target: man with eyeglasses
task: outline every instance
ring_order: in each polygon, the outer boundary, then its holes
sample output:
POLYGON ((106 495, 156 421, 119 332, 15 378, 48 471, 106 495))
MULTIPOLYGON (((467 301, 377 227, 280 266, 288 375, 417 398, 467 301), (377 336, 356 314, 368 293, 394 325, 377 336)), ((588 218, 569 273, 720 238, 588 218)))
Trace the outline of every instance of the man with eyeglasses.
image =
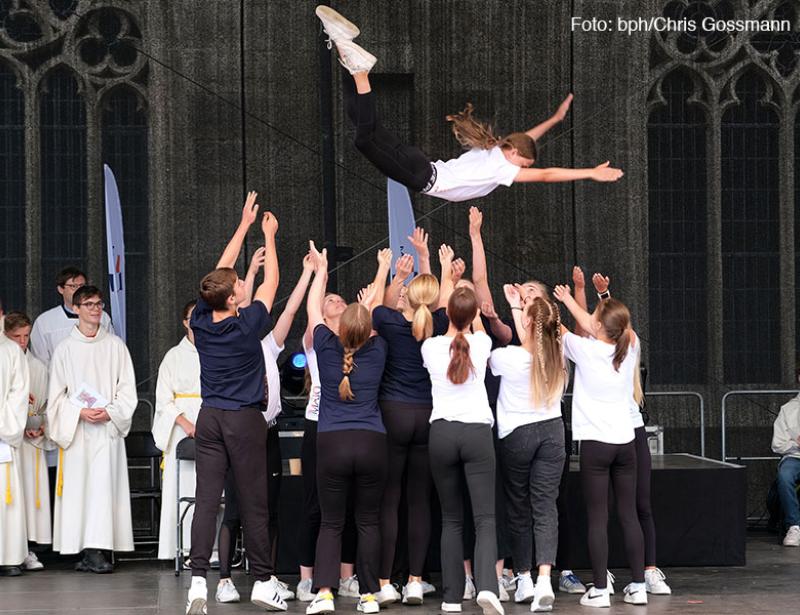
MULTIPOLYGON (((55 348, 61 341, 69 336, 70 332, 77 323, 78 316, 73 306, 73 295, 82 286, 87 285, 87 278, 85 274, 75 267, 66 267, 56 277, 56 290, 62 297, 62 304, 40 314, 34 322, 30 339, 31 352, 48 367, 55 348)), ((101 326, 110 332, 114 333, 112 322, 107 313, 102 312, 101 326)))
POLYGON ((65 554, 84 553, 75 570, 109 574, 113 570, 108 551, 130 551, 134 550, 127 461, 124 440, 130 429, 133 415, 138 402, 133 365, 128 349, 120 338, 108 332, 102 325, 104 304, 102 293, 98 288, 86 285, 75 291, 71 301, 78 316, 77 324, 56 348, 51 357, 47 415, 50 438, 60 446, 56 487, 53 550, 65 554))

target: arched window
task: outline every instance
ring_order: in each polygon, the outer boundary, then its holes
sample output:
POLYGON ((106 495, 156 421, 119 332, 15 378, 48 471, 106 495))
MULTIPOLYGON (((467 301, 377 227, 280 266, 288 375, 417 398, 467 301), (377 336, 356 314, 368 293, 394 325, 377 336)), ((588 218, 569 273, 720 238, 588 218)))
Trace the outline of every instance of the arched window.
POLYGON ((659 384, 700 383, 706 382, 707 342, 706 330, 707 314, 707 232, 706 119, 702 109, 688 100, 697 91, 691 77, 682 72, 673 72, 660 83, 660 92, 663 102, 655 104, 648 121, 649 227, 649 312, 650 328, 649 359, 651 380, 659 384))

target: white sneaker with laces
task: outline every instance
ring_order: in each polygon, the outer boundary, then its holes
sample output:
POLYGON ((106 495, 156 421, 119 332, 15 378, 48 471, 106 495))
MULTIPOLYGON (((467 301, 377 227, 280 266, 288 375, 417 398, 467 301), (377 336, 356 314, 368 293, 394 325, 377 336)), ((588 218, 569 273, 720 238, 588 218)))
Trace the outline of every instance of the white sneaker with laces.
POLYGON ((357 607, 357 611, 368 615, 373 615, 380 612, 380 606, 375 595, 370 593, 368 593, 361 596, 357 607))
POLYGON ((323 613, 332 613, 335 611, 333 594, 330 592, 318 592, 306 609, 306 615, 315 615, 323 613))
POLYGON ((653 569, 645 570, 645 580, 646 592, 655 595, 668 595, 672 594, 670 586, 665 582, 665 575, 659 568, 653 569))
POLYGON ((422 579, 421 583, 423 588, 423 594, 426 595, 437 592, 435 586, 428 582, 422 579))
POLYGON ((187 598, 186 615, 207 615, 207 591, 206 578, 193 575, 187 598))
POLYGON ((281 596, 281 589, 277 577, 271 576, 268 581, 256 581, 253 586, 251 594, 251 602, 256 605, 271 611, 286 611, 288 607, 281 596))
POLYGON ((280 592, 281 598, 285 601, 295 600, 295 593, 289 589, 288 584, 276 578, 277 582, 280 588, 280 592))
POLYGON ((599 590, 592 586, 580 599, 580 604, 583 606, 599 608, 606 608, 610 607, 610 597, 607 590, 599 590))
POLYGON ((424 590, 421 582, 415 581, 411 581, 405 585, 402 591, 402 603, 409 605, 421 605, 423 601, 424 590))
POLYGON ((501 602, 506 602, 510 601, 510 597, 505 585, 505 581, 504 581, 503 577, 498 577, 498 592, 497 596, 501 602))
POLYGON ((34 571, 41 570, 45 567, 38 559, 35 553, 29 550, 28 554, 23 561, 21 565, 22 569, 28 571, 34 571))
POLYGON ((547 612, 552 611, 555 597, 549 577, 538 577, 534 589, 534 595, 531 604, 531 612, 547 612))
POLYGON ((392 583, 383 586, 375 596, 379 605, 382 606, 386 606, 395 602, 399 601, 402 597, 395 587, 392 583))
POLYGON ((644 587, 641 586, 645 584, 637 584, 640 586, 635 589, 633 583, 625 587, 624 592, 624 602, 635 605, 646 605, 648 601, 647 597, 647 593, 644 587))
POLYGON ((302 602, 309 602, 314 599, 315 595, 312 591, 313 587, 313 580, 309 578, 300 581, 297 586, 297 599, 302 602))
POLYGON ((322 23, 325 32, 334 43, 344 40, 351 40, 357 37, 361 33, 358 27, 329 6, 320 5, 315 8, 315 13, 322 23))
POLYGON ((615 595, 614 584, 616 580, 615 577, 611 572, 607 570, 607 585, 608 595, 615 595))
POLYGON ((342 597, 349 597, 360 598, 359 585, 356 574, 345 579, 340 579, 340 582, 338 590, 338 595, 342 597))
POLYGON ((240 602, 240 595, 235 586, 230 578, 221 579, 218 585, 215 596, 216 602, 223 603, 236 603, 240 602))
POLYGON ((526 603, 531 601, 534 596, 534 584, 530 573, 524 574, 518 576, 514 598, 515 602, 520 603, 526 603))
POLYGON ((499 598, 492 592, 484 590, 478 593, 477 598, 477 602, 483 611, 483 615, 504 615, 504 609, 499 598))
POLYGON ((339 61, 342 65, 351 75, 361 72, 369 72, 377 62, 377 58, 355 43, 348 40, 341 40, 336 43, 337 49, 339 56, 339 61))
POLYGON ((789 527, 785 536, 783 540, 783 546, 792 547, 796 547, 800 546, 800 526, 794 525, 789 527))
POLYGON ((447 613, 462 613, 462 605, 459 603, 450 603, 442 602, 440 608, 441 611, 447 613))
POLYGON ((472 577, 467 575, 465 578, 465 587, 463 596, 463 600, 471 600, 475 599, 477 593, 475 588, 474 581, 472 577))

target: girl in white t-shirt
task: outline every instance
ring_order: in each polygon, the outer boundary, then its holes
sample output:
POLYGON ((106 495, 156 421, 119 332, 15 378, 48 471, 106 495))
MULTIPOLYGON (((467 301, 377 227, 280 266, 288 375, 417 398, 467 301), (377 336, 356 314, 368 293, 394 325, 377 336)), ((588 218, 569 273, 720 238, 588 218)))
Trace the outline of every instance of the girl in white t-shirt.
POLYGON ((495 136, 491 127, 472 117, 473 106, 469 103, 462 112, 446 117, 452 122, 455 137, 468 150, 457 159, 432 161, 419 148, 402 143, 395 135, 382 126, 377 116, 368 73, 377 61, 375 57, 351 41, 360 33, 358 28, 330 7, 321 5, 315 11, 330 39, 336 45, 341 63, 354 78, 344 80, 346 111, 356 128, 355 147, 384 174, 412 190, 450 201, 464 201, 485 196, 501 185, 508 186, 515 182, 560 182, 587 179, 606 182, 618 180, 623 174, 621 170, 610 167, 608 161, 594 168, 576 169, 557 168, 531 169, 536 159, 536 140, 563 120, 570 106, 572 94, 566 98, 552 117, 526 132, 515 132, 503 138, 495 136))
MULTIPOLYGON (((555 598, 550 579, 551 568, 555 562, 558 540, 558 511, 556 503, 566 455, 563 424, 560 406, 566 383, 566 375, 561 339, 559 308, 549 299, 537 297, 527 305, 522 321, 527 334, 523 345, 494 349, 488 365, 494 374, 501 377, 497 406, 497 423, 503 469, 509 532, 514 566, 518 576, 515 602, 532 602, 531 611, 550 611, 555 598), (535 539, 538 574, 535 586, 531 577, 532 535, 535 539)), ((511 302, 511 311, 522 312, 518 293, 511 302)))
POLYGON ((589 549, 595 585, 580 598, 582 606, 609 607, 610 601, 607 580, 608 539, 607 534, 609 479, 613 484, 617 510, 623 532, 633 582, 625 588, 624 602, 635 604, 647 604, 647 596, 644 575, 644 542, 636 507, 637 462, 633 426, 630 413, 631 395, 635 391, 637 401, 641 400, 641 386, 636 390, 640 348, 638 339, 631 327, 630 313, 625 305, 613 298, 603 299, 591 315, 574 300, 568 286, 559 285, 554 288, 554 296, 570 310, 580 328, 593 337, 581 337, 564 329, 564 355, 576 364, 572 411, 572 439, 581 442, 581 480, 587 508, 589 549))

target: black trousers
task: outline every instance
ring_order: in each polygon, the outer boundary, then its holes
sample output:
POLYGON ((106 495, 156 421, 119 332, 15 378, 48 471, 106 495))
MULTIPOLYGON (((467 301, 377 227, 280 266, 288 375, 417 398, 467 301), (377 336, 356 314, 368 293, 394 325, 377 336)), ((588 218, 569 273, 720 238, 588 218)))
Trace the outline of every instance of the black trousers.
POLYGON ((216 531, 216 517, 228 467, 232 467, 244 529, 244 540, 253 578, 260 581, 268 580, 274 571, 269 555, 268 502, 266 489, 257 487, 267 484, 267 425, 259 408, 249 408, 233 411, 202 406, 196 425, 196 501, 191 534, 192 542, 190 554, 193 576, 206 576, 216 531))
POLYGON ((337 587, 339 582, 339 571, 343 532, 347 515, 348 497, 352 487, 354 493, 354 509, 358 540, 356 568, 361 593, 374 593, 379 590, 378 571, 380 560, 380 506, 386 477, 387 459, 385 434, 364 430, 345 430, 317 433, 317 482, 322 519, 318 538, 314 571, 316 587, 337 587))
POLYGON ((486 424, 464 423, 453 421, 438 420, 431 423, 429 447, 432 474, 438 492, 442 510, 441 556, 444 602, 460 604, 464 589, 464 567, 463 533, 464 513, 462 486, 462 470, 466 481, 472 506, 476 537, 474 563, 475 583, 479 591, 487 590, 498 594, 498 585, 495 567, 497 557, 495 514, 495 458, 491 427, 486 424))
POLYGON ((642 529, 644 540, 644 560, 646 566, 656 566, 656 534, 651 505, 651 473, 652 461, 647 439, 645 427, 635 429, 635 442, 637 465, 636 504, 639 521, 642 529))
MULTIPOLYGON (((300 566, 313 568, 315 560, 316 548, 321 522, 321 514, 317 486, 317 422, 305 419, 304 433, 301 449, 301 456, 303 491, 303 509, 296 537, 299 547, 300 566)), ((341 561, 345 563, 354 563, 356 559, 356 530, 352 512, 352 498, 348 503, 348 512, 342 539, 341 561)))
POLYGON ((644 582, 644 551, 643 536, 636 509, 637 458, 634 441, 620 445, 589 440, 581 441, 581 452, 580 461, 582 486, 587 508, 589 549, 595 587, 605 589, 607 585, 608 541, 607 535, 609 480, 613 486, 616 502, 617 513, 622 527, 628 561, 631 570, 633 582, 644 582))
POLYGON ((389 401, 381 401, 382 418, 387 431, 388 457, 387 478, 381 505, 381 562, 379 572, 381 579, 390 579, 395 556, 398 532, 398 511, 403 490, 406 494, 407 512, 409 572, 411 576, 422 576, 431 533, 431 508, 430 501, 431 481, 428 446, 431 406, 389 401))
POLYGON ((386 176, 417 192, 424 190, 431 179, 433 171, 430 159, 417 147, 404 144, 381 124, 377 117, 373 92, 366 94, 358 94, 353 80, 350 75, 345 73, 343 83, 346 111, 356 129, 355 146, 364 156, 386 176))

